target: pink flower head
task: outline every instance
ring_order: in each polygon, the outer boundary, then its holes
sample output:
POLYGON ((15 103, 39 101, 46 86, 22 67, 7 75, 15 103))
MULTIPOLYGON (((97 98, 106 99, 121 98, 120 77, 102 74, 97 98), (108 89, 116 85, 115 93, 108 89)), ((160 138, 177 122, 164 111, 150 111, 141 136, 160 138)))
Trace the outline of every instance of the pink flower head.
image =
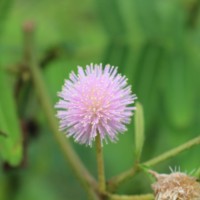
POLYGON ((117 140, 118 133, 122 133, 127 130, 125 124, 129 123, 135 107, 132 106, 128 107, 128 105, 134 103, 136 96, 131 93, 131 86, 127 86, 127 78, 117 73, 117 67, 106 65, 103 70, 102 65, 92 64, 86 67, 84 71, 82 67, 78 67, 78 76, 73 71, 70 75, 69 80, 66 80, 61 92, 57 93, 61 100, 56 104, 56 108, 58 108, 57 115, 60 121, 60 130, 65 131, 67 136, 73 136, 76 142, 83 144, 90 145, 90 147, 97 134, 100 134, 101 141, 105 140, 107 144, 107 137, 113 142, 117 140))

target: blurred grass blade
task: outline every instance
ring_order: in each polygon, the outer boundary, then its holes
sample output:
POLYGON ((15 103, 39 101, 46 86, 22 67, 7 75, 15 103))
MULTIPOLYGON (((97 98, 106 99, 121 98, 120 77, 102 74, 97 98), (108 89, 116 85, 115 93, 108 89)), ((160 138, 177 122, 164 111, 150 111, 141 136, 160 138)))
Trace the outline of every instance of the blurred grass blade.
POLYGON ((1 0, 0 3, 0 35, 2 31, 3 30, 5 21, 8 13, 13 3, 13 0, 1 0))
POLYGON ((0 155, 2 156, 3 160, 7 162, 11 165, 15 166, 19 164, 21 160, 22 156, 22 136, 20 130, 19 123, 17 118, 16 109, 14 104, 14 100, 12 96, 12 91, 7 82, 7 78, 5 72, 2 70, 0 70, 0 89, 1 93, 0 104, 0 128, 1 132, 0 143, 0 155), (6 133, 7 135, 6 137, 2 135, 2 133, 6 133))
POLYGON ((141 104, 142 103, 137 102, 136 105, 136 112, 134 120, 135 118, 135 146, 136 160, 139 161, 141 156, 142 151, 144 142, 144 121, 143 108, 141 104))
POLYGON ((169 122, 177 129, 183 130, 191 126, 194 119, 195 113, 195 107, 193 106, 195 102, 195 88, 197 84, 195 84, 197 78, 195 72, 192 67, 188 68, 189 64, 188 57, 184 52, 178 53, 171 52, 168 56, 168 67, 165 68, 166 71, 164 75, 166 79, 165 81, 166 87, 165 92, 166 90, 165 102, 166 100, 166 112, 168 116, 169 122))
POLYGON ((0 130, 0 136, 7 137, 8 136, 7 133, 4 132, 0 130))

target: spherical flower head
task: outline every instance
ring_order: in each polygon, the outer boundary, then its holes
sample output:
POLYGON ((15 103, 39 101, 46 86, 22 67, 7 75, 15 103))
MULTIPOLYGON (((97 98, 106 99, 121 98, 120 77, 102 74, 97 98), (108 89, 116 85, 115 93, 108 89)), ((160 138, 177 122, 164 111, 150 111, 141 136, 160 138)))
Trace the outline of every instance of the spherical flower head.
POLYGON ((156 177, 157 181, 157 182, 152 185, 152 187, 155 193, 155 199, 158 200, 200 200, 200 183, 196 181, 197 180, 193 177, 187 175, 187 174, 179 172, 174 172, 168 175, 169 174, 159 174, 155 172, 150 172, 156 177))
POLYGON ((69 76, 69 80, 65 80, 65 83, 58 95, 61 98, 56 105, 57 110, 57 117, 59 118, 60 126, 60 130, 65 131, 67 136, 73 136, 76 142, 82 144, 91 145, 98 133, 100 135, 101 141, 109 139, 113 142, 117 140, 118 133, 123 133, 126 129, 125 124, 128 124, 135 108, 134 106, 128 106, 134 102, 136 96, 131 93, 131 86, 127 86, 127 78, 117 73, 117 67, 106 65, 103 70, 102 65, 92 64, 88 66, 87 65, 85 71, 82 67, 78 67, 78 72, 77 76, 73 71, 69 76))

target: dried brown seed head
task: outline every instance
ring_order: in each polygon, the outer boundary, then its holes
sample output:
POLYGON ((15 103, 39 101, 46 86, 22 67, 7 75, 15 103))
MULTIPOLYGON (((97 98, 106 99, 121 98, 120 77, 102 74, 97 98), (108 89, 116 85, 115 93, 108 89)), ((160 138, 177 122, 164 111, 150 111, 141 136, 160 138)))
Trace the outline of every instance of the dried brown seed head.
POLYGON ((169 174, 159 174, 155 172, 151 171, 149 173, 153 174, 157 181, 157 182, 152 185, 155 195, 155 199, 158 200, 200 200, 200 183, 196 181, 197 180, 193 177, 187 175, 187 174, 179 172, 174 172, 168 175, 169 174))

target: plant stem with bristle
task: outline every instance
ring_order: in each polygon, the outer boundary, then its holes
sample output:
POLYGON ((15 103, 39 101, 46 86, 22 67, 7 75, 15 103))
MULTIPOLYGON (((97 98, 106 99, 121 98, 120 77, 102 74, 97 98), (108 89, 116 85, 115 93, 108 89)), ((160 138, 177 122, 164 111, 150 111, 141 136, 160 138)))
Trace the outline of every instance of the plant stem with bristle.
POLYGON ((96 149, 97 163, 98 173, 99 189, 100 192, 104 193, 106 189, 105 179, 104 164, 103 155, 103 151, 101 141, 100 135, 98 134, 97 133, 96 140, 96 149))
POLYGON ((77 177, 84 187, 92 199, 99 200, 99 198, 94 192, 97 188, 97 184, 95 180, 86 168, 72 147, 68 140, 64 135, 60 133, 58 129, 58 125, 53 108, 51 101, 47 92, 46 86, 43 80, 43 78, 35 56, 34 45, 34 36, 33 38, 35 28, 33 24, 31 22, 24 24, 23 30, 24 32, 25 52, 27 59, 32 81, 35 89, 43 111, 46 117, 53 134, 55 138, 55 140, 59 145, 63 153, 66 160, 68 161, 77 177))

